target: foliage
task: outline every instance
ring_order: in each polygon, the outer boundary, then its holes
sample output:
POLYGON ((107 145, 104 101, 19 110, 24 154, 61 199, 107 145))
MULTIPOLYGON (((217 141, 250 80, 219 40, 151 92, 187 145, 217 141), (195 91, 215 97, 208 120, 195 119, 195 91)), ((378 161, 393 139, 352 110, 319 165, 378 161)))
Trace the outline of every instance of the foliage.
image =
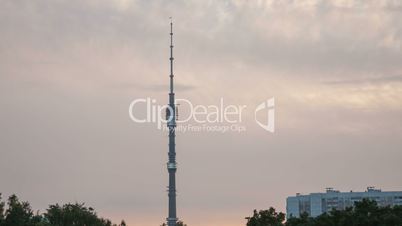
MULTIPOLYGON (((0 196, 0 226, 117 226, 109 220, 98 217, 93 208, 87 207, 83 204, 66 204, 62 206, 57 204, 51 205, 43 215, 38 213, 34 214, 30 205, 28 202, 20 202, 16 195, 11 195, 8 200, 7 204, 8 208, 5 210, 5 203, 1 201, 1 193, 0 196)), ((127 226, 123 220, 119 226, 127 226)))
POLYGON ((182 222, 183 221, 178 221, 176 224, 176 226, 188 226, 182 222))
POLYGON ((5 204, 2 200, 1 202, 2 198, 2 196, 0 192, 0 225, 3 225, 4 223, 5 217, 4 213, 5 211, 4 207, 5 209, 5 204))
MULTIPOLYGON (((375 201, 365 199, 360 202, 355 203, 354 207, 347 208, 344 210, 333 210, 328 213, 325 213, 317 217, 309 217, 307 213, 302 214, 297 218, 292 217, 285 222, 285 214, 277 211, 273 208, 266 210, 254 211, 252 216, 246 218, 247 222, 246 226, 402 226, 402 206, 386 207, 379 207, 375 201)), ((16 195, 12 195, 7 199, 7 204, 3 201, 0 192, 0 226, 118 226, 112 223, 110 220, 98 217, 93 208, 78 203, 61 205, 57 204, 49 206, 45 213, 41 214, 33 212, 32 208, 28 202, 20 201, 16 195)), ((188 226, 180 220, 175 226, 188 226)), ((119 226, 126 226, 124 219, 119 226)), ((166 226, 165 223, 160 226, 166 226)))
POLYGON ((347 208, 344 210, 333 210, 328 213, 325 213, 315 218, 309 217, 307 213, 301 214, 301 216, 297 218, 293 217, 284 222, 284 213, 276 213, 275 209, 271 208, 269 210, 255 211, 252 217, 247 217, 247 226, 402 226, 402 206, 386 207, 379 207, 375 201, 365 199, 360 202, 355 203, 354 207, 347 208))
POLYGON ((275 209, 271 207, 270 209, 266 210, 259 210, 261 211, 254 210, 253 216, 251 217, 247 217, 247 226, 282 226, 285 219, 285 214, 280 212, 281 213, 277 213, 275 209))
POLYGON ((35 217, 34 219, 34 215, 29 203, 27 202, 20 202, 17 197, 18 196, 14 195, 10 196, 7 203, 9 209, 5 210, 4 219, 1 226, 34 226, 36 222, 33 221, 38 219, 35 217))
MULTIPOLYGON (((182 222, 183 221, 178 221, 176 224, 176 226, 188 226, 182 222)), ((168 226, 166 225, 168 224, 164 223, 160 226, 168 226)))
POLYGON ((81 204, 75 203, 77 204, 66 204, 62 206, 57 205, 51 205, 47 211, 44 215, 50 224, 56 226, 84 226, 88 225, 95 226, 112 226, 111 220, 106 220, 102 218, 98 218, 94 210, 90 207, 88 208, 83 205, 85 204, 81 204))

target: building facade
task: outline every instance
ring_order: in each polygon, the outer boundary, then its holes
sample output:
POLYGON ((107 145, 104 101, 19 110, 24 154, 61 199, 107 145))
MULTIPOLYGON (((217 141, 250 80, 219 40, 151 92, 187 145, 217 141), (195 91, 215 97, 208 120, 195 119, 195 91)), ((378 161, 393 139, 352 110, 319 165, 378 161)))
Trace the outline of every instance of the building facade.
POLYGON ((316 217, 323 213, 331 211, 332 209, 343 210, 348 207, 352 207, 355 202, 361 201, 365 198, 376 201, 379 206, 389 206, 402 205, 402 191, 390 191, 384 192, 379 189, 375 189, 374 187, 368 187, 365 192, 341 192, 332 188, 327 188, 325 193, 311 193, 307 195, 296 194, 296 196, 287 197, 286 209, 287 213, 287 218, 294 217, 299 217, 303 213, 307 213, 309 216, 316 217))

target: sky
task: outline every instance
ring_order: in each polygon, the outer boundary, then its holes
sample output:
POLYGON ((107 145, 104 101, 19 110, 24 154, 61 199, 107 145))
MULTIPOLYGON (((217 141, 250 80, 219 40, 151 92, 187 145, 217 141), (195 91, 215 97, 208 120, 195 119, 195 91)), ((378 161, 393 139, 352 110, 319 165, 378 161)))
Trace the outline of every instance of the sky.
POLYGON ((384 190, 402 190, 402 123, 402 2, 395 0, 266 0, 244 1, 238 0, 214 1, 176 0, 172 1, 118 0, 0 0, 0 191, 4 197, 15 193, 23 200, 29 200, 33 208, 43 211, 51 203, 84 202, 97 210, 98 214, 117 222, 124 218, 130 226, 159 226, 167 216, 167 133, 156 128, 154 124, 141 124, 132 122, 127 111, 133 99, 150 97, 162 104, 167 103, 169 79, 169 17, 173 16, 176 97, 188 99, 197 104, 218 104, 221 97, 229 104, 250 106, 245 114, 246 131, 221 133, 208 131, 177 133, 177 157, 178 217, 191 226, 241 226, 254 209, 266 209, 271 206, 285 212, 286 197, 300 193, 321 192, 328 186, 344 191, 364 191, 367 186, 376 186, 384 190), (275 133, 267 132, 253 122, 253 107, 272 97, 275 97, 275 133))

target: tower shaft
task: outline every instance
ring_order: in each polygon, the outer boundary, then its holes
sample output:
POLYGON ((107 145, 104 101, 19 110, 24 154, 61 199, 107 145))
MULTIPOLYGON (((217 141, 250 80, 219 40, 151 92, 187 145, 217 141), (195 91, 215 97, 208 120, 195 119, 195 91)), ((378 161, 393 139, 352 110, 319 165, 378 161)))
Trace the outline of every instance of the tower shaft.
POLYGON ((170 35, 170 81, 170 85, 169 102, 168 107, 166 113, 167 122, 167 126, 169 131, 169 145, 168 160, 167 167, 169 175, 169 185, 168 190, 169 206, 167 222, 168 226, 175 226, 178 220, 176 212, 176 173, 177 169, 175 143, 176 112, 175 99, 173 77, 174 79, 173 70, 173 24, 171 20, 170 26, 171 30, 170 35))

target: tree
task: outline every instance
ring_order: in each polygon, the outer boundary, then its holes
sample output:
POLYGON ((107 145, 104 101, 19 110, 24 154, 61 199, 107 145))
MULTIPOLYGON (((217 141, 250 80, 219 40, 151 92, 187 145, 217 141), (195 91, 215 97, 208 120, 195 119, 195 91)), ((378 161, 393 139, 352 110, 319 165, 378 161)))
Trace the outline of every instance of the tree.
POLYGON ((356 202, 354 207, 349 207, 344 210, 333 210, 328 213, 325 213, 319 216, 314 218, 310 217, 306 214, 302 214, 299 218, 291 218, 286 222, 285 226, 402 226, 402 207, 398 206, 390 207, 391 206, 383 207, 379 207, 375 201, 367 199, 364 199, 360 202, 356 202))
POLYGON ((3 208, 5 208, 5 204, 2 200, 2 195, 0 192, 0 225, 4 225, 3 224, 5 217, 4 213, 5 209, 3 208))
MULTIPOLYGON (((28 202, 21 202, 16 195, 11 195, 8 199, 7 203, 8 209, 5 208, 5 203, 3 202, 0 193, 0 226, 116 226, 118 225, 112 224, 110 220, 98 217, 93 208, 87 207, 83 204, 66 204, 62 206, 56 204, 50 206, 44 214, 39 214, 39 212, 34 214, 30 205, 28 202)), ((120 226, 126 226, 126 223, 122 219, 120 226)))
POLYGON ((98 217, 93 208, 90 207, 88 208, 84 206, 84 203, 80 204, 77 203, 73 204, 68 203, 62 206, 58 205, 51 205, 47 211, 44 215, 51 225, 58 226, 112 226, 111 221, 102 218, 98 218, 98 217))
MULTIPOLYGON (((188 226, 182 222, 183 221, 178 221, 176 224, 176 226, 188 226)), ((164 223, 160 226, 167 226, 166 223, 164 223)))
POLYGON ((182 222, 183 221, 178 221, 176 224, 176 226, 188 226, 182 222))
POLYGON ((380 225, 380 222, 378 217, 379 213, 379 209, 376 202, 374 200, 364 199, 360 202, 355 203, 354 217, 356 221, 356 226, 375 226, 380 225))
POLYGON ((27 202, 20 202, 16 195, 11 195, 8 200, 8 208, 5 212, 5 218, 2 226, 29 226, 33 225, 31 221, 31 219, 34 215, 29 203, 27 202))
POLYGON ((314 219, 310 217, 309 216, 307 213, 303 213, 299 216, 301 217, 296 218, 292 217, 293 218, 288 219, 285 225, 288 226, 311 226, 313 225, 313 221, 314 219))
POLYGON ((285 214, 281 212, 277 213, 275 209, 271 207, 267 210, 259 210, 261 211, 254 210, 253 215, 252 217, 247 217, 247 226, 282 226, 285 219, 285 214))

